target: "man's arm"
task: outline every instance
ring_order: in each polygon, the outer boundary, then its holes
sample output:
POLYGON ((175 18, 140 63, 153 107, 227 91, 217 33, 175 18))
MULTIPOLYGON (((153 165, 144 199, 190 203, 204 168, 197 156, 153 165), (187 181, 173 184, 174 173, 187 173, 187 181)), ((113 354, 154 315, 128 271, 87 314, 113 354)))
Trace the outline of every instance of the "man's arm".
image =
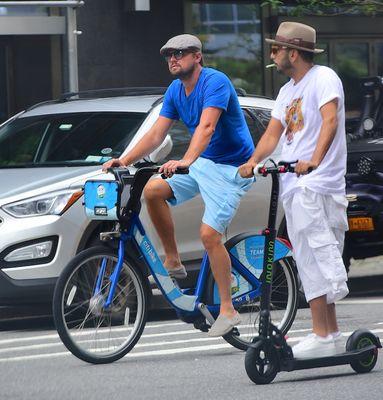
POLYGON ((207 107, 202 112, 199 124, 194 133, 188 148, 182 160, 171 160, 161 166, 160 172, 163 172, 165 175, 170 176, 174 173, 177 168, 188 168, 200 155, 207 147, 215 130, 218 121, 222 113, 221 109, 213 107, 207 107))
POLYGON ((323 122, 322 123, 319 138, 311 160, 300 160, 295 167, 295 171, 298 176, 303 175, 308 173, 309 169, 313 170, 317 168, 323 160, 333 141, 336 134, 338 125, 337 114, 338 99, 334 99, 321 107, 320 110, 323 122))
POLYGON ((250 159, 244 164, 239 167, 239 172, 242 177, 248 178, 253 176, 253 170, 256 165, 272 153, 277 146, 281 136, 284 130, 282 123, 277 119, 272 117, 265 132, 262 136, 258 143, 254 152, 250 159))
POLYGON ((104 171, 111 167, 125 166, 130 165, 144 157, 149 154, 157 148, 164 140, 168 131, 173 124, 173 120, 162 116, 159 116, 155 123, 129 152, 124 156, 118 159, 114 159, 110 160, 103 164, 103 169, 104 171))

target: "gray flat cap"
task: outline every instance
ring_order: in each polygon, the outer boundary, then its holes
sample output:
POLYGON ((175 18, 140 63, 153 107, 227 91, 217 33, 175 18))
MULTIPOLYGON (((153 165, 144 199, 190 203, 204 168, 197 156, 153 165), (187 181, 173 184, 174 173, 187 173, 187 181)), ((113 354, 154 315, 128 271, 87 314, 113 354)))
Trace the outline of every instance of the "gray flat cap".
POLYGON ((183 34, 171 38, 168 41, 160 50, 160 54, 162 54, 169 49, 180 50, 191 48, 195 48, 199 50, 200 52, 202 49, 202 44, 200 40, 196 36, 189 34, 183 34))

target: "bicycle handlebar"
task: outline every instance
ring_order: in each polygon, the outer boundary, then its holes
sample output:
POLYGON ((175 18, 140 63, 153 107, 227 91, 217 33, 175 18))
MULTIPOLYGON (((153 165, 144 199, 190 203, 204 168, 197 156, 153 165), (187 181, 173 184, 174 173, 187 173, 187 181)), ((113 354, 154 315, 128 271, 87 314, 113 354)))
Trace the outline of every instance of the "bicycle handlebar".
MULTIPOLYGON (((175 172, 175 174, 189 174, 189 168, 185 167, 186 168, 177 168, 175 172)), ((163 173, 162 172, 161 176, 163 179, 167 179, 168 177, 163 173)))
MULTIPOLYGON (((142 176, 144 180, 148 180, 151 176, 159 173, 160 166, 154 166, 150 167, 143 167, 138 169, 134 175, 130 174, 129 170, 125 167, 112 167, 107 169, 107 172, 113 173, 117 180, 118 180, 124 184, 123 180, 135 179, 136 182, 142 179, 142 176)), ((175 174, 188 174, 190 169, 186 168, 180 168, 176 170, 175 174)), ((161 174, 161 178, 165 179, 167 178, 165 174, 161 174)))
MULTIPOLYGON (((278 162, 278 164, 273 166, 267 167, 264 165, 260 166, 259 163, 254 169, 254 175, 261 175, 265 177, 270 174, 278 174, 291 172, 291 173, 295 172, 295 166, 292 164, 297 164, 298 160, 290 162, 282 161, 278 162)), ((309 172, 313 171, 311 167, 309 172)))
MULTIPOLYGON (((116 167, 118 168, 109 168, 108 171, 114 174, 115 178, 123 185, 127 183, 131 184, 130 191, 130 196, 126 207, 127 213, 130 210, 135 210, 138 214, 141 207, 140 199, 144 188, 149 179, 154 175, 159 173, 160 166, 153 166, 151 167, 146 167, 140 168, 136 171, 134 175, 130 174, 129 170, 126 168, 116 167)), ((177 169, 175 173, 178 174, 185 174, 189 173, 189 168, 183 168, 181 169, 177 169)))

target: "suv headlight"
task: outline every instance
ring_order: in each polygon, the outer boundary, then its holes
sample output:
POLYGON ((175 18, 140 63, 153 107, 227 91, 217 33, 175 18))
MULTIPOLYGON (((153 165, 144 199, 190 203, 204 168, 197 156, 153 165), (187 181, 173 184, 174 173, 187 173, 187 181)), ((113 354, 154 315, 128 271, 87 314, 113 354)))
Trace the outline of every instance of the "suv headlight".
POLYGON ((61 215, 73 204, 82 196, 82 191, 68 190, 64 191, 54 192, 39 196, 8 204, 2 207, 4 210, 11 215, 17 218, 22 218, 26 217, 50 215, 61 215))

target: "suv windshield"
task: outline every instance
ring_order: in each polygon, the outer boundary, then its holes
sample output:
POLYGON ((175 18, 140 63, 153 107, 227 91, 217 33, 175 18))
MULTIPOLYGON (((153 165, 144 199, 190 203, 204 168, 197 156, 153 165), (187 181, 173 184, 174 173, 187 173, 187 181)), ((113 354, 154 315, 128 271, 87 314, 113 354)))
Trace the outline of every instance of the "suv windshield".
POLYGON ((143 113, 97 113, 60 114, 18 118, 0 128, 0 168, 8 167, 39 167, 65 165, 83 165, 100 164, 113 157, 119 157, 125 149, 142 123, 147 114, 143 113))

